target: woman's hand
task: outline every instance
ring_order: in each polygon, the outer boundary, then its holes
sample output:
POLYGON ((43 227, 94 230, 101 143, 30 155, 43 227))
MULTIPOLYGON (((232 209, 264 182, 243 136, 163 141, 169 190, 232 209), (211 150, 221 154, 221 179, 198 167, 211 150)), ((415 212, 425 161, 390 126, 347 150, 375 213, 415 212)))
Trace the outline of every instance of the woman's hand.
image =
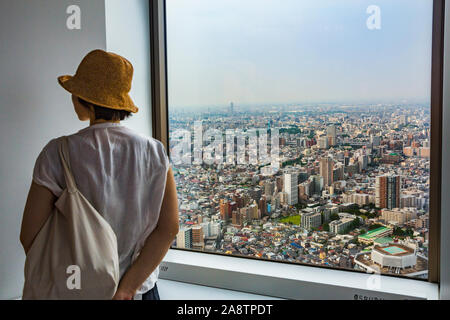
POLYGON ((135 293, 119 288, 116 292, 112 300, 133 300, 135 293))
POLYGON ((137 258, 128 269, 123 276, 120 282, 118 291, 114 299, 131 299, 133 295, 137 292, 144 282, 159 265, 168 251, 179 230, 179 218, 178 209, 177 190, 172 170, 170 167, 167 174, 167 182, 163 201, 157 226, 148 237, 137 258))

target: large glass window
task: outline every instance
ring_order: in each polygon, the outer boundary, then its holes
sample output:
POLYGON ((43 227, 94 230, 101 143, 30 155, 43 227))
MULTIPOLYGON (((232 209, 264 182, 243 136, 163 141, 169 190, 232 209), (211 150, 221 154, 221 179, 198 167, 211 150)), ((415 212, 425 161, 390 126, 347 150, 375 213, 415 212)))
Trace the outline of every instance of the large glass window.
POLYGON ((426 0, 166 0, 170 150, 178 189, 180 209, 180 231, 173 246, 177 248, 303 264, 421 278, 428 277, 430 148, 430 99, 433 1, 426 0))

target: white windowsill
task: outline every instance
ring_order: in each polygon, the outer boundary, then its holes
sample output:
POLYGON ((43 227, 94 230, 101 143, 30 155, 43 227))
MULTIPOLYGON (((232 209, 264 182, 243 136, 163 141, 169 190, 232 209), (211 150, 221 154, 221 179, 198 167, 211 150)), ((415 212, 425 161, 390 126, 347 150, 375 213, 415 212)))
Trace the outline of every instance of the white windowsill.
POLYGON ((161 300, 212 300, 210 299, 219 300, 278 300, 276 298, 240 292, 229 290, 196 285, 168 280, 160 279, 158 281, 158 289, 161 300))
POLYGON ((353 299, 357 298, 362 299, 429 299, 434 300, 439 298, 439 285, 423 281, 385 276, 381 276, 355 272, 320 268, 282 263, 208 254, 171 249, 166 256, 161 264, 160 271, 160 278, 170 280, 200 285, 288 299, 353 299))

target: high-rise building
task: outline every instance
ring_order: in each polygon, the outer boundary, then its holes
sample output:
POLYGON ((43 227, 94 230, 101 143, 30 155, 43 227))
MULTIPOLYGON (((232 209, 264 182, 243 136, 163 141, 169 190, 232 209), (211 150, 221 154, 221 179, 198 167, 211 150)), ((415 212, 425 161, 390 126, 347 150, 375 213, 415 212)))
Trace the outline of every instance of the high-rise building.
POLYGON ((281 176, 277 176, 276 179, 276 187, 278 192, 281 192, 283 187, 283 178, 281 176))
POLYGON ((228 214, 229 219, 231 219, 232 213, 234 211, 238 209, 238 206, 236 202, 232 201, 233 202, 230 202, 228 207, 229 213, 228 211, 229 216, 228 214))
POLYGON ((332 159, 327 157, 328 158, 322 158, 320 161, 320 176, 322 176, 324 180, 324 186, 328 186, 332 185, 333 181, 333 173, 334 163, 332 159))
POLYGON ((415 228, 419 229, 424 228, 429 228, 429 217, 427 213, 426 215, 420 216, 417 220, 416 218, 415 224, 415 228))
POLYGON ((327 149, 329 148, 328 137, 326 135, 322 135, 324 136, 319 137, 319 142, 318 140, 319 148, 322 149, 327 149))
POLYGON ((177 236, 176 240, 177 248, 183 248, 188 249, 192 248, 192 229, 190 228, 181 228, 178 233, 177 236))
POLYGON ((217 236, 221 234, 221 227, 220 223, 215 222, 211 222, 210 225, 210 236, 217 236))
POLYGON ((350 163, 350 157, 346 156, 345 158, 344 156, 344 166, 348 166, 350 163))
POLYGON ((267 208, 266 199, 267 198, 264 197, 260 198, 258 207, 259 207, 261 217, 263 217, 267 215, 267 208))
POLYGON ((311 181, 307 181, 302 183, 298 186, 299 198, 299 199, 305 201, 311 196, 313 189, 313 182, 311 181))
POLYGON ((416 208, 420 209, 420 203, 418 197, 417 197, 413 195, 406 195, 402 194, 400 200, 401 208, 415 207, 416 208))
POLYGON ((287 204, 290 205, 294 205, 298 203, 298 175, 294 170, 284 174, 284 190, 287 195, 287 204))
POLYGON ((230 220, 231 213, 230 210, 230 205, 229 201, 225 199, 221 199, 220 202, 220 215, 222 220, 226 221, 230 220))
POLYGON ((399 224, 402 225, 411 220, 417 219, 417 210, 414 208, 408 208, 402 209, 397 208, 393 209, 384 209, 380 210, 382 211, 381 217, 386 223, 390 223, 394 222, 399 224))
POLYGON ((233 211, 232 218, 232 224, 236 226, 241 227, 244 225, 245 219, 245 214, 241 213, 239 209, 238 211, 233 211))
POLYGON ((275 188, 275 186, 274 182, 268 180, 264 182, 264 194, 267 196, 272 196, 274 192, 275 188))
POLYGON ((198 225, 192 227, 192 248, 197 249, 203 250, 204 246, 204 236, 202 227, 198 225))
POLYGON ((250 220, 250 218, 248 212, 248 207, 243 207, 245 208, 240 208, 239 211, 244 222, 245 221, 250 220))
POLYGON ((328 145, 331 146, 335 146, 336 144, 336 129, 335 125, 331 125, 327 127, 327 135, 328 145))
POLYGON ((203 230, 203 233, 205 237, 206 238, 211 236, 210 229, 210 222, 204 222, 200 223, 200 224, 203 230))
POLYGON ((256 203, 254 203, 250 205, 248 209, 248 214, 250 218, 251 219, 253 220, 260 219, 258 207, 256 203))
POLYGON ((368 156, 366 155, 362 155, 358 157, 358 161, 360 168, 360 170, 366 170, 368 166, 368 156))
POLYGON ((376 146, 380 146, 381 142, 381 138, 382 137, 378 136, 371 135, 370 138, 370 142, 374 147, 376 146))
POLYGON ((334 168, 333 173, 333 181, 335 181, 344 180, 344 166, 341 164, 339 164, 334 168))
POLYGON ((238 208, 240 208, 244 206, 244 200, 242 196, 238 194, 233 194, 233 198, 232 196, 233 202, 235 202, 238 208))
POLYGON ((386 208, 391 209, 400 207, 400 182, 401 184, 400 176, 396 175, 385 175, 376 177, 376 185, 375 196, 376 206, 380 208, 386 208))
POLYGON ((323 208, 322 215, 322 223, 328 223, 330 220, 332 214, 338 214, 339 212, 339 207, 336 205, 327 205, 323 208))
POLYGON ((304 182, 307 181, 309 176, 307 172, 305 171, 303 172, 299 172, 298 178, 298 182, 299 184, 304 182))
POLYGON ((311 183, 309 193, 310 191, 310 195, 313 194, 320 194, 322 191, 324 187, 324 179, 322 176, 318 175, 312 175, 310 178, 311 183))
POLYGON ((330 232, 332 232, 336 234, 340 234, 342 233, 352 224, 353 220, 354 219, 348 218, 342 218, 344 219, 336 220, 335 220, 329 223, 330 232))
POLYGON ((312 230, 313 228, 317 228, 321 225, 322 221, 321 213, 319 212, 308 212, 306 213, 302 213, 301 216, 301 223, 302 227, 308 230, 312 230))

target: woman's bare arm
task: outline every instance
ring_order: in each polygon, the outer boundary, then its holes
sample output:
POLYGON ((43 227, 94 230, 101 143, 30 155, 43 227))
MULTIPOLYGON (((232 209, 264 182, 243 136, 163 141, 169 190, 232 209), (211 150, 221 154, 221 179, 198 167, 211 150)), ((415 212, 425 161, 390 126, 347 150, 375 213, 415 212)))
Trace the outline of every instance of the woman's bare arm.
POLYGON ((23 216, 20 237, 21 242, 26 254, 27 254, 35 238, 49 217, 52 212, 56 198, 50 190, 33 182, 30 188, 23 216))
POLYGON ((179 228, 178 207, 177 192, 172 169, 170 168, 167 174, 167 182, 159 219, 156 228, 149 236, 137 259, 131 266, 123 276, 116 294, 113 299, 122 300, 131 300, 134 296, 140 287, 161 262, 168 251, 170 246, 177 234, 179 228))

